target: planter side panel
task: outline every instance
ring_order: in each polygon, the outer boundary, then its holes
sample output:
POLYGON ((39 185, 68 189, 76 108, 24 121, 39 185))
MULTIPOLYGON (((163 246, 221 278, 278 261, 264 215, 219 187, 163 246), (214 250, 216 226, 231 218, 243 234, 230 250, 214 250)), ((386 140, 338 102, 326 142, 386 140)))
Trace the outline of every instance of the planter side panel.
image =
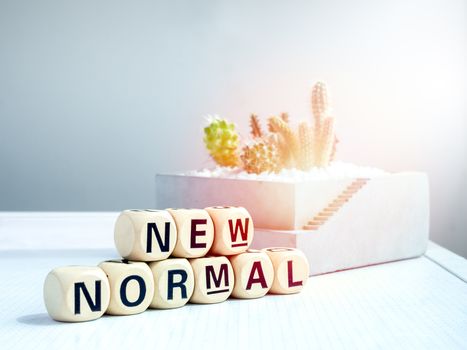
POLYGON ((175 175, 156 175, 156 203, 158 208, 178 207, 185 208, 202 208, 210 206, 243 206, 249 211, 253 218, 255 227, 284 228, 293 227, 295 219, 294 196, 294 186, 290 184, 248 180, 244 180, 209 178, 175 175))
POLYGON ((250 248, 255 249, 261 249, 273 247, 280 247, 297 248, 297 237, 300 235, 295 231, 287 231, 271 230, 255 229, 255 233, 250 248))

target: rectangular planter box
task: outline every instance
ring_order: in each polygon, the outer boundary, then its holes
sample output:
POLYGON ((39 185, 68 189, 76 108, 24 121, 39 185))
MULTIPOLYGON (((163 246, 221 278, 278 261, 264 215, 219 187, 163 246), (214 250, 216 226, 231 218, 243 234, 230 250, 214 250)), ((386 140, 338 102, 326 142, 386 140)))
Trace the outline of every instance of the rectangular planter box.
POLYGON ((419 256, 425 252, 428 240, 429 216, 428 178, 424 173, 409 172, 377 176, 370 179, 357 179, 353 178, 326 180, 313 180, 293 183, 285 182, 203 177, 179 175, 156 175, 156 193, 157 207, 203 207, 217 205, 244 206, 251 214, 255 225, 254 248, 261 248, 269 246, 282 246, 295 247, 304 251, 310 262, 312 275, 419 256))

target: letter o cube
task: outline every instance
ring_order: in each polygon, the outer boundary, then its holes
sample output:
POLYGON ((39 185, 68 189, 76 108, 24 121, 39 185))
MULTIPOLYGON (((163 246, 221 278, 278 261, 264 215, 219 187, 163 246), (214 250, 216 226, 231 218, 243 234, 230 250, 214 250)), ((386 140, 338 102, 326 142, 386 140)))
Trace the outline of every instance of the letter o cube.
POLYGON ((264 296, 271 288, 274 278, 274 271, 272 263, 268 255, 263 251, 249 249, 245 252, 234 256, 228 257, 234 270, 235 282, 234 288, 231 295, 236 298, 258 298, 264 296))
POLYGON ((177 241, 172 256, 186 258, 195 258, 204 256, 211 248, 214 238, 214 226, 211 218, 206 210, 200 209, 167 209, 174 219, 177 229, 177 241))
POLYGON ((111 294, 109 306, 106 313, 113 315, 130 315, 140 313, 147 309, 152 299, 154 292, 154 283, 152 274, 148 265, 143 262, 137 262, 125 260, 111 260, 100 263, 99 266, 106 274, 109 281, 111 294))
POLYGON ((108 280, 103 270, 97 267, 79 266, 66 266, 53 269, 46 277, 43 288, 43 295, 46 308, 50 316, 57 321, 76 322, 93 320, 101 317, 108 307, 110 298, 110 290, 108 280))
POLYGON ((267 254, 271 260, 275 271, 274 277, 274 281, 270 290, 270 293, 277 294, 289 294, 296 293, 302 290, 308 279, 309 273, 309 266, 308 261, 304 253, 297 249, 278 247, 274 248, 266 248, 262 250, 267 253, 267 254))
POLYGON ((214 222, 215 235, 213 244, 210 252, 215 255, 233 255, 241 253, 247 250, 253 239, 254 229, 252 217, 246 209, 242 207, 208 207, 206 209, 214 222))
POLYGON ((115 226, 114 238, 116 247, 120 255, 125 259, 141 261, 157 261, 165 259, 169 257, 175 247, 177 236, 176 226, 173 217, 165 210, 149 210, 124 210, 117 219, 115 226))
POLYGON ((192 267, 186 258, 171 258, 163 261, 153 262, 149 263, 149 266, 152 272, 155 285, 155 290, 153 298, 150 305, 151 308, 164 309, 177 308, 185 305, 192 296, 194 287, 194 277, 192 267))
POLYGON ((216 303, 224 301, 229 297, 233 289, 235 280, 233 269, 229 260, 224 256, 220 256, 216 257, 207 257, 190 259, 190 263, 193 269, 195 281, 194 292, 189 302, 204 304, 216 303))

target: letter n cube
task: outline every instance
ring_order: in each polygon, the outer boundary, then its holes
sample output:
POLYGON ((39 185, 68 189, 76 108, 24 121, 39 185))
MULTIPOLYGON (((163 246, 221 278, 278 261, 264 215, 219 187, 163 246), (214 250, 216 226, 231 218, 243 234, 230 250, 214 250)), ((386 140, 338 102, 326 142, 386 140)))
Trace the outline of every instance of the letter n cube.
POLYGON ((47 276, 45 280, 43 289, 45 305, 50 316, 57 321, 76 322, 93 320, 101 317, 107 309, 110 299, 110 289, 108 280, 103 270, 98 267, 76 266, 66 266, 53 269, 47 276))

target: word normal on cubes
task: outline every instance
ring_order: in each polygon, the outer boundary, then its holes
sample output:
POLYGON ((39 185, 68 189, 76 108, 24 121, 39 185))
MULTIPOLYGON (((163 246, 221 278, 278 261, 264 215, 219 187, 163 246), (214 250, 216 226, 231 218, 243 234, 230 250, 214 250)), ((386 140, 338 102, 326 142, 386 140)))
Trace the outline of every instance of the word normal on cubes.
POLYGON ((121 213, 116 222, 114 235, 116 248, 123 259, 103 261, 96 267, 77 266, 59 267, 49 272, 44 284, 44 299, 47 310, 54 320, 74 322, 97 319, 105 313, 112 315, 128 315, 140 313, 148 308, 165 309, 181 307, 188 302, 203 304, 222 302, 230 296, 237 298, 258 298, 268 293, 287 294, 299 292, 306 282, 309 271, 308 263, 302 252, 289 248, 268 248, 261 250, 248 249, 253 239, 254 229, 252 218, 246 209, 241 207, 210 207, 204 209, 126 210, 121 213))

